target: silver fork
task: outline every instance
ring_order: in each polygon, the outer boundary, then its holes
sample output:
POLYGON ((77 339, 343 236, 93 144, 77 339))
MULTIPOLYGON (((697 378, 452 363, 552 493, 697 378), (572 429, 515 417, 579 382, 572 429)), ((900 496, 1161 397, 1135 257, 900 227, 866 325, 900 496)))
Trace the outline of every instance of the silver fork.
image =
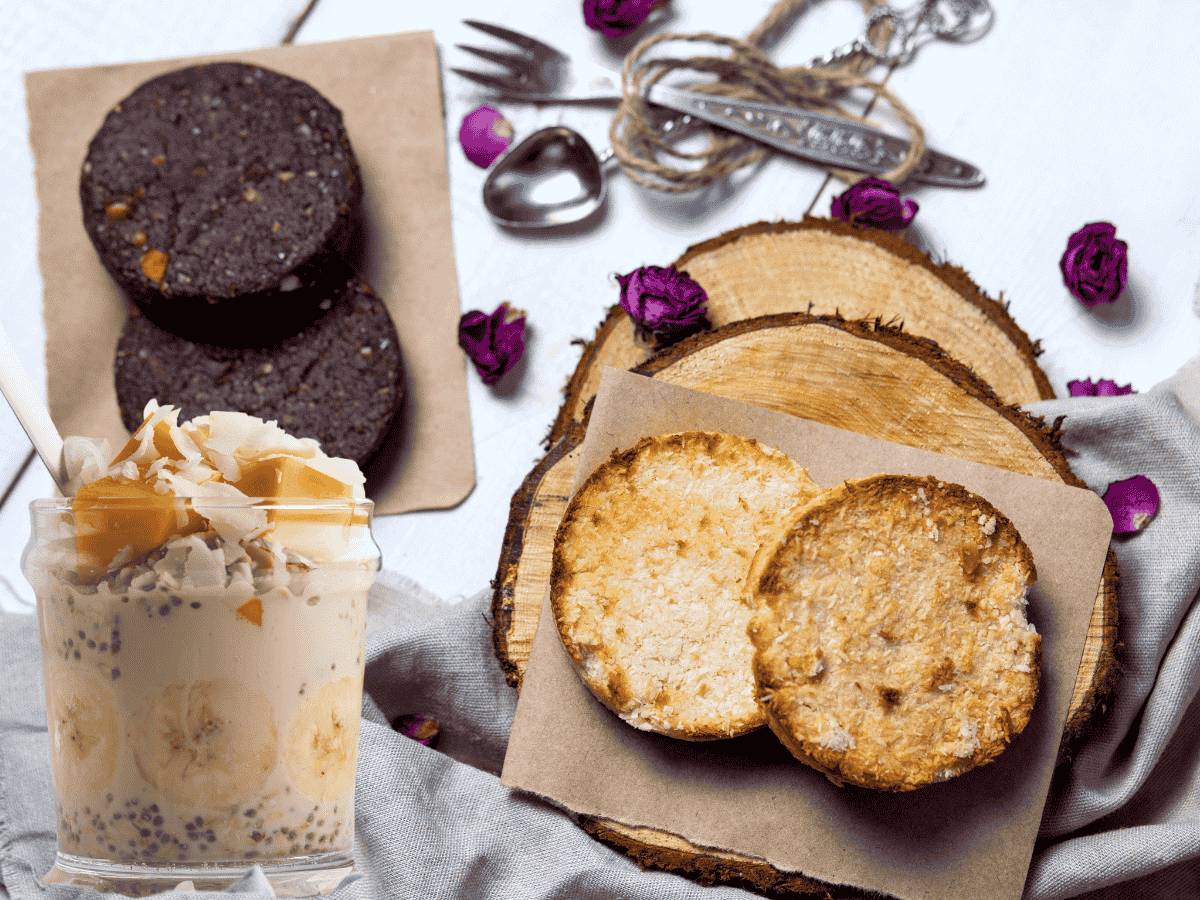
MULTIPOLYGON (((718 125, 800 157, 820 164, 873 174, 883 174, 898 166, 908 153, 909 142, 875 128, 837 116, 789 106, 721 97, 655 84, 644 94, 647 101, 718 125)), ((554 47, 521 32, 475 20, 463 20, 466 25, 512 45, 518 52, 502 52, 461 44, 457 47, 503 68, 504 72, 485 72, 451 67, 451 71, 495 92, 500 98, 512 101, 539 103, 620 101, 622 95, 606 72, 580 86, 569 57, 554 47)), ((908 180, 945 187, 975 187, 984 183, 983 173, 971 163, 928 149, 908 180)))
POLYGON ((512 45, 520 52, 500 52, 480 47, 458 44, 458 48, 506 69, 504 73, 482 72, 456 68, 450 70, 509 99, 530 102, 616 102, 622 99, 621 91, 608 72, 597 70, 588 81, 590 87, 580 86, 570 58, 556 48, 523 33, 477 20, 463 20, 466 25, 512 45))

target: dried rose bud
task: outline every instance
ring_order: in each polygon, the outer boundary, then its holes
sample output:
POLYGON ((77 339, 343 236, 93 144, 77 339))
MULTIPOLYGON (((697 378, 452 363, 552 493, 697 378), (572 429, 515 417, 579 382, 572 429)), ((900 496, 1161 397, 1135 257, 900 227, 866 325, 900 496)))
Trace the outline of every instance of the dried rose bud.
POLYGON ((1158 511, 1160 501, 1159 492, 1151 480, 1142 474, 1128 479, 1111 483, 1102 498, 1108 507, 1113 519, 1115 535, 1140 531, 1158 511))
POLYGON ((867 176, 833 199, 831 205, 831 215, 845 222, 863 227, 873 227, 889 231, 903 230, 910 224, 919 208, 917 203, 910 198, 901 198, 898 190, 889 181, 867 176))
POLYGON ((655 0, 583 0, 583 16, 587 27, 609 37, 619 37, 630 33, 643 23, 655 4, 655 0))
POLYGON ((630 315, 642 337, 664 346, 711 327, 706 315, 707 296, 703 288, 684 271, 678 271, 673 267, 645 266, 624 275, 616 275, 620 288, 620 305, 630 315))
POLYGON ((1127 283, 1127 243, 1117 239, 1115 226, 1106 222, 1095 222, 1084 226, 1069 237, 1066 249, 1059 263, 1065 284, 1073 296, 1083 304, 1088 306, 1115 301, 1127 283))
POLYGON ((487 168, 507 149, 513 138, 513 127, 497 109, 484 104, 464 117, 459 133, 459 141, 468 159, 481 168, 487 168))
POLYGON ((458 337, 459 343, 476 368, 484 384, 493 385, 519 361, 524 350, 525 316, 523 311, 512 310, 507 302, 502 302, 490 316, 480 311, 469 311, 460 318, 458 337))
POLYGON ((399 733, 432 748, 436 747, 440 735, 439 724, 436 719, 420 715, 402 715, 393 720, 392 728, 399 733))
POLYGON ((1133 393, 1131 385, 1118 386, 1114 380, 1102 379, 1094 383, 1090 378, 1083 380, 1074 380, 1067 383, 1070 397, 1089 396, 1119 396, 1133 393))

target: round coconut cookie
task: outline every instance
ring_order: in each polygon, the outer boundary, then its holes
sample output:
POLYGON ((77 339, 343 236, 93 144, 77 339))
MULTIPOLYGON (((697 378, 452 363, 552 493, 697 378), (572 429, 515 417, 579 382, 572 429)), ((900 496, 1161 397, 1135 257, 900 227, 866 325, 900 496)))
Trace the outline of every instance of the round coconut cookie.
POLYGON ((646 438, 598 467, 573 496, 555 536, 550 589, 553 613, 560 636, 583 682, 605 706, 636 728, 691 740, 727 738, 761 727, 765 719, 756 702, 751 667, 753 649, 745 632, 752 612, 745 599, 745 578, 756 549, 791 510, 809 501, 820 491, 804 470, 784 454, 748 438, 709 432, 687 432, 646 438))
POLYGON ((292 436, 317 438, 325 454, 352 459, 361 466, 375 453, 401 404, 404 386, 401 350, 395 327, 382 300, 360 279, 343 275, 341 290, 323 301, 324 315, 301 332, 271 347, 235 349, 189 341, 160 328, 132 307, 117 345, 114 368, 117 398, 124 426, 132 432, 141 422, 145 405, 150 398, 179 407, 181 420, 219 410, 234 410, 275 421, 292 436))
POLYGON ((316 305, 329 286, 322 273, 351 247, 362 191, 360 174, 339 110, 309 85, 274 71, 236 62, 220 62, 183 68, 151 79, 113 107, 90 144, 82 169, 80 191, 85 228, 110 274, 157 325, 191 339, 249 343, 296 332, 319 314, 316 305))
POLYGON ((836 782, 889 791, 906 791, 950 778, 994 760, 1027 725, 1038 693, 1042 639, 1026 618, 1026 591, 1037 580, 1032 554, 1011 522, 989 503, 958 485, 912 476, 880 475, 843 482, 798 512, 771 547, 755 558, 748 585, 758 607, 748 631, 755 648, 753 671, 769 726, 795 756, 836 782))

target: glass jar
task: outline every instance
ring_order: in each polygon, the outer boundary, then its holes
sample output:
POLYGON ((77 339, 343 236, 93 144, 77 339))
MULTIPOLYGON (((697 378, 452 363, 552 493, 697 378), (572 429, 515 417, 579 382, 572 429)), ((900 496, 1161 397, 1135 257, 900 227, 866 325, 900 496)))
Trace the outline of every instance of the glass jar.
POLYGON ((364 664, 367 594, 381 564, 371 533, 371 501, 277 499, 236 503, 164 498, 159 502, 104 500, 81 506, 65 498, 31 503, 32 535, 22 559, 22 570, 36 592, 58 826, 57 859, 45 880, 137 895, 169 889, 187 880, 200 890, 223 889, 258 863, 280 897, 329 892, 353 869, 354 786, 364 664))

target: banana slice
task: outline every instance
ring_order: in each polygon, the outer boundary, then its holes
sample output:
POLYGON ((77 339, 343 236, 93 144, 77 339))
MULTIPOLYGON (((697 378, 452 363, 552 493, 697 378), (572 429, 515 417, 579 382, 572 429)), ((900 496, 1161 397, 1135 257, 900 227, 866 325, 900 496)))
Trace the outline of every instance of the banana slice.
POLYGON ((141 777, 167 797, 192 805, 200 801, 216 806, 255 795, 277 763, 277 734, 272 703, 260 692, 225 678, 186 685, 172 684, 155 697, 148 697, 130 722, 127 733, 141 777))
POLYGON ((310 799, 319 803, 336 800, 353 794, 361 708, 361 680, 357 677, 349 676, 323 685, 299 707, 289 723, 286 762, 289 771, 298 788, 310 799))
POLYGON ((93 669, 60 662, 47 671, 48 724, 51 732, 53 771, 57 792, 64 799, 79 799, 106 787, 111 780, 117 764, 120 741, 120 732, 118 708, 110 688, 93 669))

